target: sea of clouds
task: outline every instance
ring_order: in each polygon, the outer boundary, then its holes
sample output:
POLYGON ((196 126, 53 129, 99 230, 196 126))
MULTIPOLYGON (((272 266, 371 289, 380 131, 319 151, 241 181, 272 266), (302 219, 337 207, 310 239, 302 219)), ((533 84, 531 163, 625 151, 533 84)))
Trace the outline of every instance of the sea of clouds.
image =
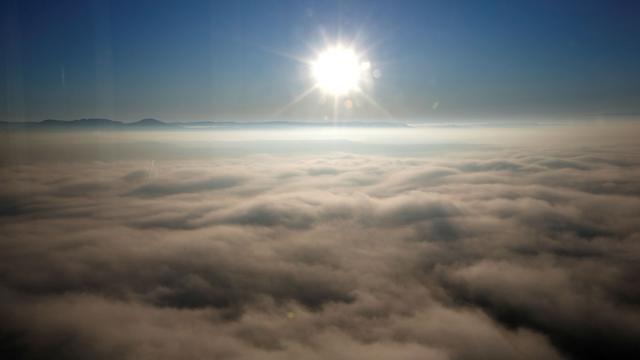
POLYGON ((98 132, 2 134, 0 180, 0 350, 14 358, 103 359, 611 359, 640 351, 640 149, 638 125, 620 125, 613 134, 609 126, 592 125, 579 127, 565 126, 506 129, 447 129, 355 130, 350 134, 294 134, 277 131, 248 135, 240 131, 134 133, 98 132))

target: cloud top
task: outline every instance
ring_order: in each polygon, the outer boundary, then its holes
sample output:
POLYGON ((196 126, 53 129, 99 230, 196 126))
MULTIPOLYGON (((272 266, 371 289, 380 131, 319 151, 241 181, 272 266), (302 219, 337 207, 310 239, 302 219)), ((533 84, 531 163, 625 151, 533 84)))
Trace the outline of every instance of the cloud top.
MULTIPOLYGON (((198 151, 185 152, 182 160, 158 153, 150 159, 145 148, 130 160, 88 161, 82 157, 62 162, 3 160, 0 193, 0 336, 4 353, 17 358, 99 358, 340 359, 518 359, 574 359, 621 358, 640 349, 640 291, 637 287, 640 249, 640 157, 636 148, 622 148, 613 143, 587 149, 582 146, 517 147, 509 144, 473 151, 453 146, 446 151, 411 154, 393 145, 387 153, 354 151, 354 146, 318 154, 283 154, 279 151, 205 157, 198 151)), ((101 147, 115 152, 120 143, 109 141, 101 147)))

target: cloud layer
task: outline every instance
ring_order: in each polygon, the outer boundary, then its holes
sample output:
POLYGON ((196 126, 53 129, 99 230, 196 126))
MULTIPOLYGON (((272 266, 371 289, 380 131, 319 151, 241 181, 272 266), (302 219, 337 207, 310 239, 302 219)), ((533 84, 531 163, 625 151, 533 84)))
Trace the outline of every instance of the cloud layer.
POLYGON ((4 161, 0 186, 0 343, 2 351, 17 358, 108 359, 214 358, 219 359, 563 359, 616 358, 640 350, 640 275, 640 156, 636 148, 557 146, 543 148, 496 146, 477 151, 459 150, 405 154, 394 151, 373 154, 334 148, 319 154, 257 153, 180 159, 142 155, 131 160, 89 161, 83 156, 60 162, 4 161))

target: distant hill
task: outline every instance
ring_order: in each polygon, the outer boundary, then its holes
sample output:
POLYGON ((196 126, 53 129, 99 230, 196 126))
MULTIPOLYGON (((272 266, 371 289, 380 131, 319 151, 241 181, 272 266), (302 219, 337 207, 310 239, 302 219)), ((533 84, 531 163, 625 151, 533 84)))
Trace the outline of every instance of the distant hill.
POLYGON ((67 121, 50 119, 44 120, 38 123, 32 123, 37 126, 58 127, 70 127, 68 126, 77 127, 107 127, 122 126, 124 123, 108 119, 96 118, 90 118, 86 119, 82 119, 67 121))
POLYGON ((49 119, 38 122, 0 122, 0 128, 11 129, 80 129, 84 130, 97 129, 121 129, 142 128, 146 129, 153 128, 161 128, 174 127, 176 125, 163 122, 159 120, 149 118, 130 123, 123 122, 109 119, 99 118, 85 118, 74 120, 63 120, 49 119))
POLYGON ((177 124, 172 124, 166 123, 156 119, 150 118, 146 118, 136 122, 130 123, 125 124, 125 126, 147 127, 159 127, 174 126, 177 124))
POLYGON ((110 119, 96 118, 84 118, 75 120, 63 120, 49 119, 36 122, 8 122, 0 121, 0 129, 10 130, 15 129, 52 129, 71 130, 75 129, 80 130, 120 130, 161 129, 218 129, 225 128, 229 129, 250 128, 258 128, 262 129, 277 128, 302 128, 325 127, 356 127, 379 128, 388 128, 407 127, 408 125, 398 122, 366 122, 348 121, 326 122, 305 122, 281 121, 227 122, 206 121, 190 122, 165 122, 151 118, 142 119, 138 121, 127 123, 110 119))

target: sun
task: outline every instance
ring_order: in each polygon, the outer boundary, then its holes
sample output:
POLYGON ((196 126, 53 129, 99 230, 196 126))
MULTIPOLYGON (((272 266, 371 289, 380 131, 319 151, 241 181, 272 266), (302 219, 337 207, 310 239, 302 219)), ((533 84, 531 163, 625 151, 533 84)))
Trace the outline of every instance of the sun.
MULTIPOLYGON (((333 104, 333 121, 339 120, 340 111, 347 111, 350 116, 362 111, 367 111, 366 106, 374 109, 388 118, 394 118, 372 95, 371 91, 382 76, 382 71, 379 66, 369 60, 369 52, 373 47, 366 44, 361 41, 342 39, 349 42, 334 41, 323 35, 324 49, 320 50, 311 46, 313 53, 309 56, 298 56, 277 51, 275 53, 303 64, 309 72, 309 78, 313 83, 294 97, 291 101, 276 112, 273 116, 279 116, 298 104, 312 94, 321 93, 318 104, 333 104), (333 98, 333 102, 327 101, 329 97, 333 98)), ((328 118, 327 114, 323 115, 328 118)))
POLYGON ((341 45, 337 45, 328 48, 321 52, 315 61, 311 62, 311 72, 316 82, 316 86, 323 91, 336 97, 349 94, 351 92, 358 91, 361 81, 364 63, 361 64, 360 59, 356 52, 351 48, 345 47, 341 45))

